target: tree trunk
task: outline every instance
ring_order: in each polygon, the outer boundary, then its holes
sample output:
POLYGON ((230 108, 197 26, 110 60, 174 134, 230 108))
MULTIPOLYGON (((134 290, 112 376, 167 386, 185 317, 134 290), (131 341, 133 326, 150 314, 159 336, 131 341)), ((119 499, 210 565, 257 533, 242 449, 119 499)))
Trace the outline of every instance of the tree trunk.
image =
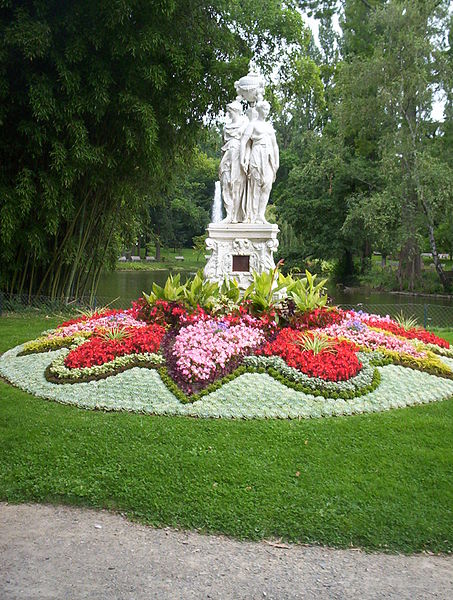
POLYGON ((415 282, 421 277, 421 253, 417 242, 414 237, 409 237, 400 250, 398 270, 397 274, 400 290, 403 290, 404 283, 407 282, 409 291, 414 291, 415 287, 415 282))
POLYGON ((443 287, 444 291, 448 293, 450 288, 450 283, 446 276, 437 252, 437 247, 434 235, 434 226, 430 211, 425 198, 422 187, 419 185, 419 198, 426 218, 428 233, 432 256, 436 271, 443 287))
POLYGON ((344 249, 341 257, 339 263, 339 271, 338 273, 339 281, 344 284, 351 284, 353 280, 354 276, 354 265, 353 256, 352 252, 348 249, 344 249))
POLYGON ((362 251, 361 264, 361 273, 364 274, 367 270, 368 272, 371 262, 371 258, 372 254, 371 245, 368 239, 367 238, 364 242, 362 251))
POLYGON ((156 261, 160 261, 161 259, 161 248, 160 241, 157 237, 155 240, 155 257, 156 261))

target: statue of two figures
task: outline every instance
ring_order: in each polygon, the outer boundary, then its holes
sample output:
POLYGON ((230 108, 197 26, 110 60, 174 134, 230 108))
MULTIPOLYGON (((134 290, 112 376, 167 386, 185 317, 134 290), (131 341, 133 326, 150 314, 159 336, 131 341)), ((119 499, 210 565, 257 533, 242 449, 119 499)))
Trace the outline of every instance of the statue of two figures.
POLYGON ((264 79, 251 69, 250 73, 235 83, 236 90, 238 94, 236 100, 227 105, 227 112, 230 122, 225 125, 223 134, 224 144, 222 148, 223 154, 219 170, 219 176, 226 215, 222 223, 266 223, 265 211, 279 164, 279 152, 273 126, 267 119, 270 108, 269 102, 263 100, 264 88, 264 79), (248 111, 244 114, 241 100, 246 100, 249 104, 248 111))

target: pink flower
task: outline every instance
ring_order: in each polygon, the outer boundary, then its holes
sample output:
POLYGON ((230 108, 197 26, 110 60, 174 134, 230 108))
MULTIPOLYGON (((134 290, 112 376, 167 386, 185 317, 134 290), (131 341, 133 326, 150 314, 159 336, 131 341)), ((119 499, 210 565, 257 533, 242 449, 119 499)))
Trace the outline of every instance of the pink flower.
POLYGON ((231 325, 221 320, 211 319, 186 326, 181 329, 176 338, 172 351, 176 359, 176 368, 192 382, 199 381, 206 381, 213 378, 218 369, 224 370, 233 357, 239 357, 248 354, 265 340, 263 332, 257 328, 242 323, 235 325, 231 325))

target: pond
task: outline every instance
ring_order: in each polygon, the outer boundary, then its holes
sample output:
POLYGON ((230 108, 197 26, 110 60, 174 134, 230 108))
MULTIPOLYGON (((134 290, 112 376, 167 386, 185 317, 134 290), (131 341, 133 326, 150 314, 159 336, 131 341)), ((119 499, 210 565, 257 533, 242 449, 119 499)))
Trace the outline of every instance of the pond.
MULTIPOLYGON (((152 283, 155 282, 159 285, 164 285, 170 273, 176 274, 176 271, 164 270, 148 270, 126 271, 120 270, 112 272, 105 272, 101 276, 97 292, 97 297, 100 303, 107 303, 119 297, 118 303, 122 306, 128 306, 132 301, 137 299, 141 296, 143 292, 148 293, 151 291, 152 283)), ((180 271, 181 277, 181 282, 184 282, 195 273, 187 270, 180 271)))
MULTIPOLYGON (((357 288, 346 290, 333 286, 329 286, 328 292, 334 304, 344 305, 348 307, 357 306, 369 312, 394 315, 402 310, 406 313, 415 315, 420 324, 448 327, 453 326, 453 299, 434 295, 426 296, 403 295, 389 292, 382 292, 357 288)), ((112 306, 128 307, 133 300, 141 296, 143 291, 149 293, 153 282, 163 285, 171 271, 167 270, 158 270, 154 271, 117 271, 103 274, 98 287, 97 299, 98 305, 104 305, 118 298, 112 306)), ((183 282, 195 273, 188 270, 181 271, 181 281, 183 282)))

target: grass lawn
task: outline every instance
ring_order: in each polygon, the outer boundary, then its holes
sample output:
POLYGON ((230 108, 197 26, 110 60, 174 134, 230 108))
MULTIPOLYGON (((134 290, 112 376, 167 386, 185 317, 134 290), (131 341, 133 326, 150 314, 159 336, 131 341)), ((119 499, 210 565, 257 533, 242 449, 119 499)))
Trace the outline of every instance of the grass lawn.
POLYGON ((119 262, 115 265, 117 270, 150 270, 150 271, 171 269, 169 270, 191 270, 196 271, 205 267, 206 260, 203 252, 201 254, 190 248, 184 248, 176 250, 167 248, 163 248, 161 252, 161 261, 144 261, 143 258, 141 262, 119 262), (176 256, 184 256, 184 261, 176 260, 176 256))
MULTIPOLYGON (((276 537, 294 541, 343 547, 360 546, 368 550, 452 552, 453 546, 453 400, 366 416, 294 421, 235 421, 143 416, 136 414, 92 412, 40 400, 0 381, 0 499, 12 502, 57 502, 125 511, 130 518, 158 526, 168 525, 253 539, 276 537)), ((0 317, 0 351, 33 337, 62 319, 0 317)), ((453 343, 453 333, 442 334, 453 343)))

